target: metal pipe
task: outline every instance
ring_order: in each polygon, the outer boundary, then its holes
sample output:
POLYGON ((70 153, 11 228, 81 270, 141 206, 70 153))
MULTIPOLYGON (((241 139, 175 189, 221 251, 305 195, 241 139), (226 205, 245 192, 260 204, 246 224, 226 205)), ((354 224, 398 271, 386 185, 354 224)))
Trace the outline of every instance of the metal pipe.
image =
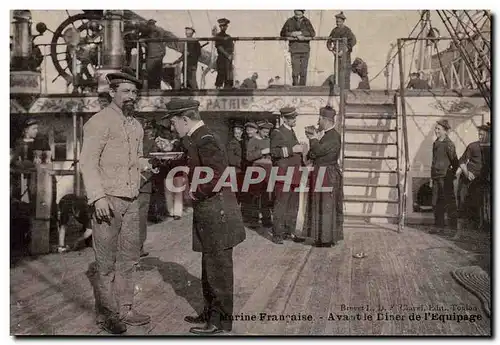
POLYGON ((14 10, 13 13, 14 20, 13 37, 12 58, 11 62, 12 66, 12 70, 18 71, 29 70, 29 60, 32 54, 32 40, 30 32, 30 24, 32 17, 30 10, 14 10))
POLYGON ((140 67, 141 69, 140 62, 140 44, 141 43, 137 42, 136 49, 136 78, 139 79, 140 75, 140 67))
POLYGON ((123 63, 124 47, 124 42, 122 33, 123 11, 119 10, 107 10, 104 12, 104 16, 103 49, 103 57, 102 59, 103 69, 120 69, 123 63))
POLYGON ((184 47, 183 66, 184 76, 183 80, 184 88, 187 88, 187 60, 188 50, 187 52, 188 46, 188 41, 184 42, 184 47))

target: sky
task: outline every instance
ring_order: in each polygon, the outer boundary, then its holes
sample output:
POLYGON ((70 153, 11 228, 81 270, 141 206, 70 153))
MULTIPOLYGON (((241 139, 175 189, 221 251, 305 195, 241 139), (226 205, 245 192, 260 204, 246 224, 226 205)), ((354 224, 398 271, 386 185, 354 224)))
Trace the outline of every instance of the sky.
MULTIPOLYGON (((293 11, 289 10, 138 10, 134 12, 147 19, 152 18, 157 21, 157 25, 183 38, 185 25, 193 25, 199 37, 210 36, 211 29, 218 18, 224 17, 232 20, 227 33, 233 36, 278 36, 281 28, 287 18, 293 15, 293 11)), ((417 10, 358 10, 356 11, 343 11, 347 18, 346 23, 357 37, 357 43, 352 54, 352 60, 358 56, 368 63, 369 77, 372 78, 383 69, 386 64, 391 42, 395 43, 398 38, 407 37, 420 18, 417 10)), ((272 42, 236 42, 235 55, 235 79, 242 81, 254 72, 259 74, 258 87, 266 87, 268 79, 277 75, 287 78, 287 82, 291 84, 287 42, 274 41, 272 42)), ((311 43, 311 52, 309 62, 308 85, 320 85, 333 71, 333 55, 325 48, 325 42, 317 41, 311 43)), ((335 24, 335 16, 340 10, 307 10, 305 14, 311 21, 316 31, 317 36, 328 36, 335 24)), ((80 10, 32 10, 33 23, 43 22, 53 31, 71 14, 78 14, 80 10)), ((51 82, 57 75, 50 58, 43 67, 45 76, 44 87, 48 93, 66 92, 65 82, 60 77, 55 83, 51 82)), ((372 89, 386 89, 386 79, 381 72, 378 77, 371 82, 372 89)), ((180 55, 176 52, 169 50, 163 62, 172 62, 180 55)), ((49 43, 53 35, 47 31, 44 36, 37 38, 36 43, 49 43)), ((413 45, 406 52, 405 66, 409 67, 413 50, 413 45)), ((399 84, 397 62, 395 68, 394 89, 399 84)), ((215 78, 215 73, 207 77, 207 83, 212 86, 215 78)), ((438 24, 439 18, 435 15, 433 25, 444 31, 438 24)), ((355 88, 359 79, 353 76, 352 82, 355 88)))

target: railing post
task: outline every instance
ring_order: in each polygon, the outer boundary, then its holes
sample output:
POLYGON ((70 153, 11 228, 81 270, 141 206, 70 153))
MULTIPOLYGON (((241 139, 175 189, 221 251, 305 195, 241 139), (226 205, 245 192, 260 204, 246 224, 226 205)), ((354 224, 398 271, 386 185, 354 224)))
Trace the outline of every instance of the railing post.
MULTIPOLYGON (((398 39, 397 43, 400 78, 400 98, 401 106, 402 132, 402 139, 404 143, 404 152, 401 157, 405 156, 404 173, 401 170, 397 173, 404 176, 399 186, 400 190, 399 207, 399 215, 400 213, 398 228, 398 232, 401 232, 405 224, 406 211, 407 179, 407 175, 409 168, 409 155, 406 115, 405 90, 405 75, 402 51, 403 47, 402 40, 398 39)), ((396 148, 401 152, 401 147, 396 148)), ((399 166, 402 167, 403 163, 399 166)))
POLYGON ((36 191, 35 193, 34 208, 35 212, 31 230, 30 253, 33 255, 45 254, 50 252, 50 225, 52 201, 52 163, 40 164, 36 166, 36 172, 32 175, 34 178, 36 191))

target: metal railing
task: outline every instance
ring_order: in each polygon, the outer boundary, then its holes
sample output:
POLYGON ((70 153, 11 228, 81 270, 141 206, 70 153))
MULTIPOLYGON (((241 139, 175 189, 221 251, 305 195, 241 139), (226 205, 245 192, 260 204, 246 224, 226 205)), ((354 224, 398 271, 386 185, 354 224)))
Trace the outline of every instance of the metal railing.
MULTIPOLYGON (((213 44, 218 41, 230 40, 235 43, 235 50, 233 64, 235 77, 233 81, 243 81, 255 72, 259 73, 258 88, 264 89, 270 86, 292 85, 294 79, 290 78, 292 67, 292 60, 286 42, 299 40, 286 37, 232 37, 228 39, 216 37, 201 37, 197 38, 173 38, 132 40, 127 42, 129 47, 135 45, 134 51, 129 52, 129 58, 128 64, 141 79, 147 80, 146 67, 146 57, 144 53, 148 44, 161 43, 177 42, 183 45, 186 52, 189 42, 197 41, 203 44, 213 44), (281 46, 277 50, 273 45, 267 44, 260 51, 256 42, 280 42, 286 44, 286 48, 281 46), (283 56, 283 64, 277 62, 279 56, 283 56), (267 54, 270 58, 264 59, 267 54)), ((53 44, 36 44, 42 51, 44 59, 40 67, 42 74, 41 93, 65 93, 61 90, 65 88, 67 93, 76 93, 85 92, 86 86, 95 87, 96 83, 95 72, 102 67, 102 42, 92 43, 93 47, 89 48, 89 44, 83 43, 73 50, 61 43, 53 44), (96 61, 90 61, 88 57, 89 49, 93 49, 97 57, 96 61), (51 85, 62 76, 65 81, 64 85, 58 82, 57 91, 53 91, 56 87, 51 85), (82 59, 81 54, 87 54, 82 59)), ((307 71, 307 86, 328 86, 331 79, 337 86, 339 79, 338 67, 334 54, 323 45, 317 45, 318 40, 326 43, 331 40, 333 49, 340 51, 340 43, 342 39, 333 39, 329 37, 302 38, 302 42, 310 42, 310 52, 307 71)), ((176 73, 175 77, 183 81, 178 83, 170 79, 167 82, 172 89, 187 88, 187 78, 182 77, 187 75, 187 54, 183 54, 183 61, 173 66, 172 62, 179 53, 172 51, 167 51, 166 57, 163 61, 171 60, 162 64, 162 74, 169 69, 171 73, 176 73), (183 64, 182 73, 180 68, 183 64)), ((203 89, 210 89, 211 79, 216 79, 207 74, 211 71, 214 72, 217 53, 215 48, 211 66, 199 68, 196 75, 198 83, 204 84, 203 89)))
POLYGON ((427 81, 430 87, 434 89, 459 89, 480 90, 491 82, 491 66, 489 54, 487 51, 482 52, 477 48, 477 44, 467 39, 460 39, 453 37, 443 37, 439 38, 403 38, 399 40, 402 42, 399 54, 404 57, 408 56, 409 48, 412 52, 409 62, 403 61, 403 79, 406 85, 412 72, 419 73, 421 78, 427 81), (417 54, 416 49, 417 42, 423 42, 424 50, 422 54, 417 54), (442 42, 449 43, 443 46, 442 42))

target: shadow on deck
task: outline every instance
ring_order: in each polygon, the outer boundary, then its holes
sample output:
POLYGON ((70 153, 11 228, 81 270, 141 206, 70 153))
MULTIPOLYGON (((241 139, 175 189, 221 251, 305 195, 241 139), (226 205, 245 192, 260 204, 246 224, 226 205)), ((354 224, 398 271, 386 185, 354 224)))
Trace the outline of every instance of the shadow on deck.
MULTIPOLYGON (((316 248, 291 242, 281 246, 273 244, 262 233, 247 230, 247 240, 235 249, 235 311, 239 314, 256 316, 256 321, 236 321, 233 330, 234 335, 491 335, 490 319, 486 317, 477 298, 459 285, 449 273, 456 268, 476 264, 485 258, 484 248, 462 249, 445 236, 431 235, 421 230, 409 228, 403 233, 397 234, 391 225, 348 224, 345 228, 345 241, 334 248, 316 248), (469 316, 478 315, 475 321, 441 321, 425 319, 425 313, 469 316), (310 321, 260 321, 261 313, 268 315, 295 315, 300 319, 311 315, 310 321), (352 255, 361 252, 367 253, 365 259, 357 259, 352 255), (421 321, 409 320, 412 314, 421 314, 421 321)), ((49 255, 21 261, 11 269, 11 335, 105 335, 95 324, 93 311, 94 301, 91 285, 86 273, 94 260, 92 250, 88 248, 83 251, 49 255)), ((183 321, 184 317, 202 309, 201 281, 201 255, 191 251, 191 214, 187 214, 183 219, 150 226, 146 246, 151 256, 143 260, 136 284, 136 309, 152 315, 152 324, 142 327, 129 327, 129 335, 187 335, 190 326, 183 321)))

